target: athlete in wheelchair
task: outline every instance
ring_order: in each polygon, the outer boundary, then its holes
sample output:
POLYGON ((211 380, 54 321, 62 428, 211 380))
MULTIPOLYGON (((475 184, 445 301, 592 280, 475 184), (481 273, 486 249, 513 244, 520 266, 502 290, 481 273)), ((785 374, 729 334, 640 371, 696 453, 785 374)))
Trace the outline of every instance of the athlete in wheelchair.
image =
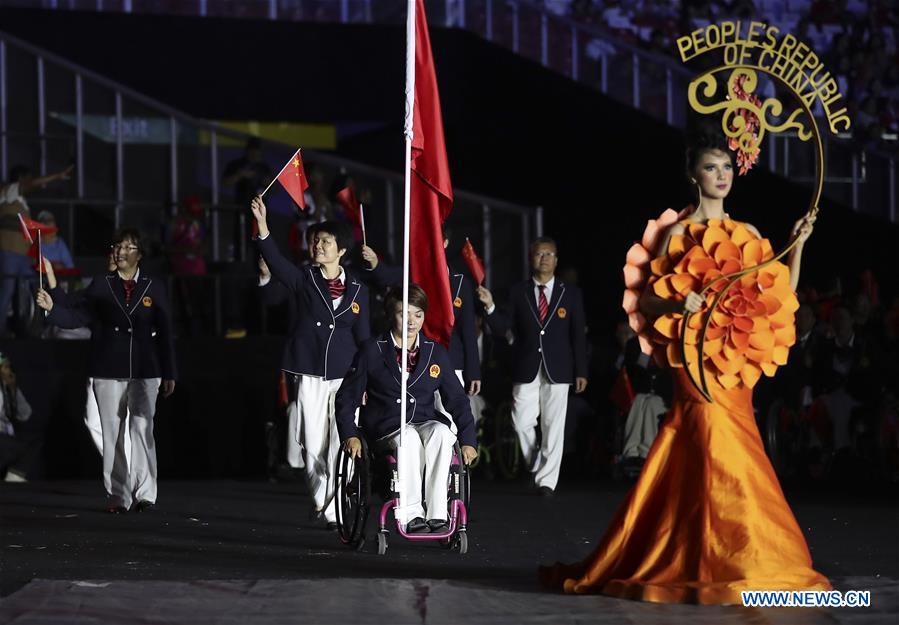
POLYGON ((399 534, 410 540, 436 540, 465 552, 467 548, 468 465, 477 457, 475 425, 467 396, 454 371, 448 352, 440 345, 420 333, 428 306, 427 296, 418 285, 409 285, 409 318, 403 323, 401 297, 392 293, 386 300, 386 316, 393 321, 391 330, 364 343, 336 396, 336 419, 342 445, 338 455, 335 492, 338 527, 342 540, 359 548, 364 544, 364 532, 376 460, 386 455, 390 487, 380 513, 378 538, 379 554, 386 552, 388 515, 393 511, 399 534), (395 453, 400 443, 401 382, 400 373, 402 331, 407 332, 408 348, 407 425, 404 436, 404 451, 398 464, 395 453), (434 407, 435 392, 439 392, 445 409, 452 417, 459 433, 453 435, 449 419, 434 407), (397 498, 398 483, 403 485, 403 497, 397 498), (358 425, 353 418, 358 407, 358 425))

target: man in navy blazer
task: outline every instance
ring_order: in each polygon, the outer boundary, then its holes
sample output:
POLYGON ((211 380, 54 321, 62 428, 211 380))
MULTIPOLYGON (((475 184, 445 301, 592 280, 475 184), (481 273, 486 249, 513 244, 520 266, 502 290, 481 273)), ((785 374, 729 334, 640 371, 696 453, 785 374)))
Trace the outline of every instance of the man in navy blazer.
POLYGON ((564 435, 569 387, 574 384, 576 393, 582 393, 587 385, 587 368, 585 318, 582 294, 577 286, 563 283, 554 276, 558 261, 557 246, 551 238, 541 237, 529 246, 533 277, 510 288, 508 316, 497 312, 491 292, 482 286, 478 290, 478 296, 487 309, 487 320, 495 334, 504 335, 510 329, 513 337, 513 402, 512 417, 524 457, 534 475, 535 484, 542 495, 551 497, 557 485, 564 445, 564 435), (536 444, 536 426, 539 418, 541 425, 542 440, 539 449, 536 444))
MULTIPOLYGON (((463 274, 450 271, 449 279, 451 299, 453 303, 454 319, 449 351, 455 372, 471 396, 477 396, 481 389, 481 366, 477 343, 477 335, 475 325, 475 298, 471 285, 463 274)), ((362 257, 370 266, 370 277, 375 284, 382 287, 399 285, 402 281, 402 268, 391 266, 381 262, 373 249, 367 246, 362 247, 362 257)), ((444 250, 449 244, 449 236, 444 229, 444 250)))
POLYGON ((372 445, 383 448, 398 448, 402 401, 407 401, 407 426, 404 443, 409 449, 398 459, 404 491, 401 497, 402 508, 395 511, 397 519, 410 532, 442 532, 447 520, 447 478, 452 458, 452 447, 457 438, 451 431, 449 418, 435 407, 435 394, 440 393, 446 410, 455 422, 464 462, 469 463, 477 456, 476 432, 467 395, 453 372, 451 358, 442 346, 420 333, 427 308, 427 297, 421 288, 413 284, 409 290, 409 318, 403 323, 401 298, 392 292, 385 303, 386 311, 393 322, 392 330, 363 344, 336 397, 336 414, 339 433, 352 456, 361 454, 361 438, 363 431, 372 445), (406 368, 409 375, 405 398, 401 394, 401 340, 405 330, 409 349, 406 368), (424 480, 426 509, 421 503, 421 485, 424 480), (359 426, 353 419, 359 408, 359 426), (364 393, 368 399, 360 409, 364 393))
POLYGON ((303 268, 298 267, 279 252, 267 225, 265 203, 258 197, 252 201, 251 208, 258 226, 258 247, 271 273, 290 293, 295 302, 295 310, 281 366, 286 373, 298 376, 297 386, 298 420, 300 424, 300 441, 305 454, 304 461, 307 480, 314 504, 314 513, 322 516, 330 529, 337 529, 334 501, 334 469, 339 441, 333 410, 334 397, 360 346, 370 336, 370 307, 368 289, 359 279, 341 266, 341 261, 352 243, 346 228, 335 222, 323 222, 310 226, 314 264, 303 268))
POLYGON ((71 302, 57 285, 50 263, 44 262, 50 291, 39 290, 36 303, 47 312, 47 322, 63 328, 91 327, 91 360, 89 369, 100 417, 104 481, 109 500, 107 510, 116 513, 126 512, 135 501, 138 512, 155 506, 157 494, 157 464, 153 428, 157 395, 161 389, 165 398, 175 390, 176 369, 170 305, 163 282, 140 271, 139 265, 143 252, 141 236, 137 230, 125 229, 116 234, 112 247, 116 270, 97 278, 71 302), (122 424, 127 414, 130 439, 130 459, 125 448, 127 440, 122 424))

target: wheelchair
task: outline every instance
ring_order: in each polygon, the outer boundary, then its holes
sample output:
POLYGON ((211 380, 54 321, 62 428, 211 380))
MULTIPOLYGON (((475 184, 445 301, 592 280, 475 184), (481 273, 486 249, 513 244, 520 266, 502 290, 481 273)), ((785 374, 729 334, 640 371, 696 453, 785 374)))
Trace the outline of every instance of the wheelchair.
MULTIPOLYGON (((335 507, 340 541, 360 552, 364 548, 366 541, 366 527, 372 504, 372 492, 380 493, 383 502, 379 511, 377 540, 379 556, 387 552, 389 531, 389 516, 398 503, 397 484, 399 480, 396 457, 392 451, 375 454, 364 437, 360 437, 362 444, 361 458, 352 458, 341 444, 336 461, 335 486, 335 507)), ((461 448, 457 440, 453 447, 453 456, 448 477, 448 529, 442 533, 412 534, 406 533, 402 525, 395 520, 398 534, 409 541, 435 541, 445 548, 457 550, 461 556, 468 552, 468 536, 467 529, 470 504, 470 469, 462 460, 461 448)))

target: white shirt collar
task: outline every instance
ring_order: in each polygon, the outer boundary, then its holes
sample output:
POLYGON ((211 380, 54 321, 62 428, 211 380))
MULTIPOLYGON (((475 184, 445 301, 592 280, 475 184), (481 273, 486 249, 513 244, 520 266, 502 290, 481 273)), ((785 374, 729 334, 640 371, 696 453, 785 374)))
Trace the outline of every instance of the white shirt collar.
MULTIPOLYGON (((343 267, 339 266, 340 271, 337 278, 343 285, 345 282, 345 272, 343 267)), ((319 266, 319 270, 323 278, 328 279, 324 274, 323 268, 319 266)))
MULTIPOLYGON (((549 281, 545 283, 547 290, 552 290, 553 286, 554 286, 555 276, 553 276, 549 281)), ((540 284, 535 277, 532 277, 532 281, 535 287, 537 287, 541 286, 541 282, 540 284)))
MULTIPOLYGON (((401 343, 398 343, 395 336, 391 330, 389 333, 391 337, 393 344, 395 348, 400 348, 402 347, 401 343)), ((418 345, 420 333, 418 333, 415 338, 415 341, 410 345, 408 347, 409 351, 413 349, 418 345)))
MULTIPOLYGON (((132 279, 136 282, 140 276, 140 272, 139 265, 132 279)), ((126 279, 119 270, 116 270, 117 275, 124 281, 126 279)))

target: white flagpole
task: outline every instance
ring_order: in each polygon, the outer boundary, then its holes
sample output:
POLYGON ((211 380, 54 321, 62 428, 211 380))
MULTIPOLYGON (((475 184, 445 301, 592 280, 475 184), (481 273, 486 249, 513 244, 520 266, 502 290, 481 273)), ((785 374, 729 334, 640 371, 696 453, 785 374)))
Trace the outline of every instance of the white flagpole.
POLYGON ((39 284, 39 288, 43 291, 43 273, 44 269, 43 264, 42 249, 41 234, 41 230, 39 229, 37 230, 38 242, 38 252, 39 284))
POLYGON ((367 245, 366 231, 365 224, 364 209, 364 205, 360 202, 359 206, 361 227, 363 238, 363 245, 367 245))
MULTIPOLYGON (((410 236, 411 152, 413 136, 415 73, 415 44, 416 0, 407 0, 406 45, 405 123, 404 127, 405 155, 403 250, 402 318, 403 322, 401 348, 401 390, 400 443, 398 452, 399 476, 403 475, 402 470, 408 402, 407 393, 408 380, 407 363, 409 346, 407 333, 410 262, 410 236)), ((403 510, 406 488, 415 486, 404 485, 401 478, 399 491, 400 497, 398 508, 403 510)))
POLYGON ((295 152, 285 164, 276 176, 271 180, 269 184, 259 195, 261 197, 269 190, 274 183, 280 176, 287 167, 289 165, 290 165, 300 152, 302 148, 298 148, 295 152))

